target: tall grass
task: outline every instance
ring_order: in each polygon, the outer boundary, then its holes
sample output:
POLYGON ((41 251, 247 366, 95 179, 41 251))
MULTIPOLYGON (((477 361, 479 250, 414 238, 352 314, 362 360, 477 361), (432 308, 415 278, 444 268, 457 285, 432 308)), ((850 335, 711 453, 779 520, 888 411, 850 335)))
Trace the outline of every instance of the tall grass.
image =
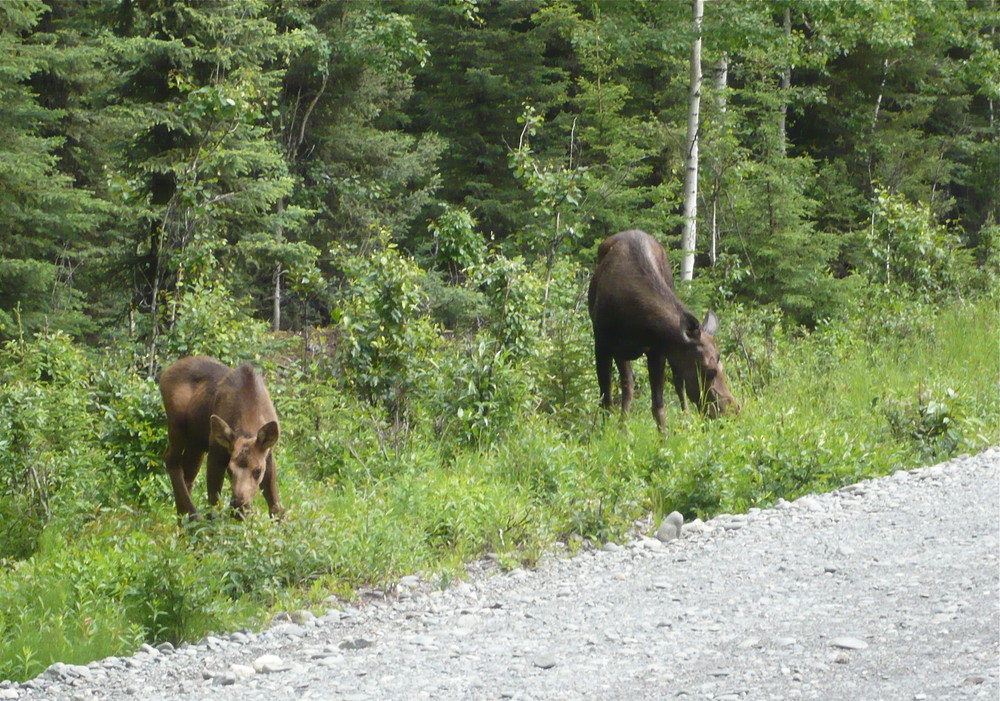
MULTIPOLYGON (((292 508, 280 524, 261 515, 244 524, 221 519, 178 528, 163 475, 143 475, 141 495, 124 506, 86 504, 86 490, 71 491, 78 506, 46 524, 31 558, 5 560, 0 575, 0 678, 29 679, 55 660, 77 663, 132 651, 142 642, 193 640, 209 632, 261 624, 276 609, 315 605, 332 593, 348 596, 356 586, 384 584, 415 570, 445 581, 461 573, 462 564, 492 550, 507 564, 533 563, 554 539, 600 541, 625 537, 637 518, 680 510, 688 518, 761 506, 1000 442, 1000 357, 996 301, 991 299, 934 310, 919 305, 780 339, 757 364, 768 372, 752 374, 734 358, 732 389, 745 405, 741 416, 712 421, 671 408, 666 438, 657 432, 642 395, 629 416, 581 410, 527 412, 493 444, 459 444, 430 425, 393 438, 394 427, 337 392, 300 383, 273 387, 286 427, 279 461, 284 502, 292 508)), ((115 460, 150 462, 146 423, 115 435, 115 460)), ((149 383, 139 382, 132 396, 116 381, 117 394, 150 399, 149 383)), ((113 479, 101 488, 117 494, 113 479)), ((109 398, 109 407, 132 404, 109 398)))

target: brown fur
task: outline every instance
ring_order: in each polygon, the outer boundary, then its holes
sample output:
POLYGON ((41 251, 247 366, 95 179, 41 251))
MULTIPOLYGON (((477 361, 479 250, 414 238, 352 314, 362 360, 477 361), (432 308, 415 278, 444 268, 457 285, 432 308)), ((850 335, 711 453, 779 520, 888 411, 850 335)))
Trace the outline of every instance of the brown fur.
POLYGON ((279 516, 282 511, 277 486, 273 447, 280 433, 276 412, 260 375, 248 363, 232 369, 211 358, 198 356, 182 358, 166 369, 160 377, 159 385, 167 416, 168 446, 164 458, 171 481, 178 514, 200 518, 191 498, 193 482, 207 453, 206 475, 209 505, 216 506, 228 472, 232 490, 231 505, 237 515, 241 517, 251 503, 258 490, 262 488, 271 516, 279 516))
POLYGON ((651 388, 653 414, 659 428, 664 429, 663 389, 665 382, 665 365, 670 364, 676 393, 685 409, 689 400, 713 417, 726 412, 739 413, 739 405, 729 391, 713 337, 718 325, 717 316, 709 310, 703 325, 690 313, 674 293, 673 279, 665 250, 653 237, 640 230, 626 230, 608 238, 599 246, 596 270, 589 286, 588 304, 595 340, 595 354, 602 406, 610 408, 612 359, 618 367, 621 381, 623 411, 628 411, 633 397, 634 376, 630 362, 646 354, 651 388))

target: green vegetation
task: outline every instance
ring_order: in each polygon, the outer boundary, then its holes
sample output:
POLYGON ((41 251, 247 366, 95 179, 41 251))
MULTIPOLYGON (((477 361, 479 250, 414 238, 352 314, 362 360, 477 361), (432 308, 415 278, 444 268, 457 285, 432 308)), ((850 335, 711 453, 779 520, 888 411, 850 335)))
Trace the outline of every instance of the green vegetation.
MULTIPOLYGON (((504 564, 532 563, 553 539, 602 541, 626 536, 634 519, 678 509, 689 518, 768 504, 987 446, 1000 440, 1000 409, 997 299, 988 297, 938 308, 912 301, 869 313, 863 326, 856 315, 810 332, 768 327, 757 313, 727 318, 731 385, 745 405, 742 416, 713 422, 672 407, 667 438, 659 436, 643 400, 627 418, 598 413, 588 357, 545 358, 571 377, 565 410, 544 409, 514 373, 528 370, 505 365, 485 392, 448 393, 457 380, 423 383, 406 426, 398 425, 314 365, 287 363, 271 371, 273 393, 286 428, 278 458, 283 492, 291 511, 284 522, 270 522, 261 504, 249 525, 221 519, 179 528, 158 454, 165 440, 159 398, 149 380, 118 370, 117 358, 87 357, 61 334, 7 345, 0 402, 4 530, 0 535, 6 565, 0 577, 0 676, 23 680, 56 660, 75 662, 131 651, 142 641, 185 640, 266 620, 270 610, 318 603, 332 592, 347 596, 358 585, 383 585, 413 570, 459 577, 462 562, 496 551, 504 564)), ((493 355, 473 353, 457 371, 471 380, 480 363, 500 363, 493 355)), ((441 347, 436 362, 458 362, 451 349, 441 347)), ((588 321, 580 315, 574 334, 584 337, 588 321)))
MULTIPOLYGON (((678 240, 691 30, 688 2, 594 0, 450 1, 172 0, 6 0, 0 11, 0 678, 26 679, 55 661, 78 662, 266 621, 274 610, 306 606, 418 570, 447 583, 471 560, 494 551, 504 566, 535 562, 556 539, 579 546, 627 536, 637 519, 678 509, 689 518, 758 506, 1000 443, 1000 238, 996 109, 1000 72, 997 0, 959 2, 782 0, 705 3, 700 198, 696 276, 678 292, 697 315, 712 306, 721 317, 720 347, 742 415, 712 422, 668 404, 668 436, 655 430, 641 366, 635 411, 627 417, 599 413, 585 290, 599 241, 624 227, 643 227, 670 245, 678 240), (286 518, 178 524, 162 459, 166 428, 154 377, 167 363, 192 353, 259 365, 283 422, 277 457, 286 518)), ((205 505, 203 476, 196 485, 196 503, 205 505)))

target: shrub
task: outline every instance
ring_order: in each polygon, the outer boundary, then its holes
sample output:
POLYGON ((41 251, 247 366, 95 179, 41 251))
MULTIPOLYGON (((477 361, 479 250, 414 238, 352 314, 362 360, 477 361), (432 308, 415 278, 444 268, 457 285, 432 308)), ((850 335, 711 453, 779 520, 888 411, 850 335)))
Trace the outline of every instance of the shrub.
POLYGON ((280 345, 268 332, 267 324, 253 317, 246 305, 247 299, 242 303, 233 300, 231 292, 224 284, 209 284, 197 283, 177 293, 176 317, 165 340, 162 356, 170 360, 191 355, 205 355, 213 357, 231 366, 275 352, 280 345))
POLYGON ((422 313, 424 304, 422 287, 423 271, 383 235, 376 250, 367 255, 350 253, 342 249, 335 251, 347 278, 347 293, 334 316, 341 333, 341 359, 345 382, 365 399, 384 408, 398 421, 404 418, 408 410, 409 394, 419 387, 423 373, 427 371, 427 364, 413 361, 432 356, 440 342, 437 330, 422 313))
POLYGON ((923 457, 928 458, 952 454, 968 445, 976 445, 984 439, 984 424, 966 411, 966 401, 952 388, 948 387, 943 390, 931 388, 922 389, 913 394, 901 396, 890 394, 882 398, 877 406, 888 422, 894 437, 901 441, 912 441, 918 448, 923 457))
POLYGON ((134 503, 145 504, 161 499, 170 492, 162 457, 166 448, 166 420, 159 391, 154 379, 109 367, 100 372, 96 379, 96 400, 101 412, 99 439, 101 447, 113 467, 114 493, 134 503))
POLYGON ((907 295, 932 298, 939 293, 967 289, 973 274, 972 256, 968 250, 963 248, 959 237, 937 223, 928 205, 912 202, 903 195, 880 190, 877 194, 873 225, 867 235, 868 259, 865 271, 871 281, 907 295))
POLYGON ((521 418, 530 407, 530 386, 523 364, 519 362, 489 334, 480 333, 471 338, 455 340, 434 363, 434 371, 427 379, 423 395, 422 414, 434 427, 445 445, 455 440, 464 445, 498 439, 521 418))
POLYGON ((5 457, 0 464, 0 522, 8 525, 0 527, 0 557, 24 558, 34 551, 43 528, 58 513, 92 509, 94 493, 100 492, 102 460, 91 439, 97 430, 87 378, 91 368, 83 353, 64 333, 38 334, 33 340, 8 342, 0 353, 0 453, 5 457))

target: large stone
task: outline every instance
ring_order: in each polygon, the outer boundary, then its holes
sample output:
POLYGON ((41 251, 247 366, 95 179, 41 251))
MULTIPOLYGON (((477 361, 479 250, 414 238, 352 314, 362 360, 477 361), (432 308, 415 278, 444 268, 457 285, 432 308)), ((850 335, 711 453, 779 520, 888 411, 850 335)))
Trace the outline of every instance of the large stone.
POLYGON ((534 659, 534 665, 542 669, 549 669, 556 666, 556 660, 553 655, 546 653, 538 654, 534 659))
POLYGON ((374 645, 373 641, 360 638, 342 641, 339 646, 341 649, 350 650, 354 650, 368 648, 374 645))
POLYGON ((306 625, 315 621, 316 617, 314 614, 307 610, 299 610, 294 612, 290 615, 292 623, 300 625, 306 625))
POLYGON ((290 669, 290 665, 286 663, 278 656, 271 654, 265 654, 255 659, 253 663, 253 668, 257 673, 266 674, 281 672, 290 669))
POLYGON ((676 539, 680 536, 680 532, 676 525, 668 520, 664 520, 661 524, 655 535, 656 539, 662 542, 668 542, 676 539))
POLYGON ((411 591, 419 587, 421 582, 420 577, 413 575, 408 575, 403 577, 399 581, 399 587, 407 589, 411 591))

